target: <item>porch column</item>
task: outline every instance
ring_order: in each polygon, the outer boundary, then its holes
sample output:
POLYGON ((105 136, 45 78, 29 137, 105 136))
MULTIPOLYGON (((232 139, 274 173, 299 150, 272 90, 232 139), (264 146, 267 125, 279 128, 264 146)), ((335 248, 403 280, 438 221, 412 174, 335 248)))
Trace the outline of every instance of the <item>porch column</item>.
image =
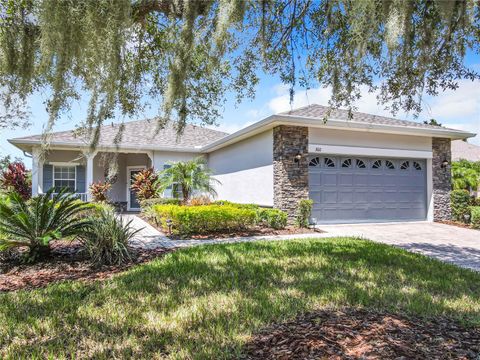
POLYGON ((89 188, 90 186, 93 182, 94 159, 97 153, 98 152, 94 152, 92 153, 85 153, 86 161, 86 183, 87 201, 91 201, 91 194, 89 188))
POLYGON ((43 192, 43 162, 41 159, 41 149, 38 147, 34 147, 32 150, 32 196, 36 196, 43 192))

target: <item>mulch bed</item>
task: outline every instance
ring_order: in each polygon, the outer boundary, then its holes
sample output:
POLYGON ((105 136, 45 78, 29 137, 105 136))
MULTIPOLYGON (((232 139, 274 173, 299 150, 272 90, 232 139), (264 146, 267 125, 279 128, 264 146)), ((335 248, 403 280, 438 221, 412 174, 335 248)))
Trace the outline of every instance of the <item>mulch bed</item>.
POLYGON ((173 240, 192 239, 200 240, 217 239, 239 237, 264 236, 283 235, 313 234, 314 233, 323 233, 323 230, 312 228, 300 228, 292 226, 288 226, 284 229, 277 230, 272 228, 256 227, 244 231, 228 232, 214 233, 199 235, 188 235, 184 236, 178 235, 170 235, 162 228, 158 226, 152 221, 144 216, 140 215, 141 218, 159 231, 165 234, 168 238, 173 240))
POLYGON ((453 320, 441 317, 427 320, 399 315, 361 310, 347 309, 340 311, 325 310, 304 315, 291 322, 273 325, 257 334, 246 346, 246 359, 276 359, 280 360, 295 359, 436 359, 480 359, 480 328, 466 329, 453 320))
MULTIPOLYGON (((201 240, 214 239, 230 238, 241 237, 262 236, 285 235, 312 234, 315 233, 323 233, 324 231, 318 229, 308 228, 300 228, 289 226, 284 229, 276 230, 277 229, 257 227, 248 230, 242 231, 219 233, 215 233, 200 235, 199 234, 193 235, 184 236, 176 235, 165 235, 172 240, 189 239, 201 240)), ((165 230, 158 229, 163 232, 165 230)))
POLYGON ((135 265, 147 262, 155 258, 163 255, 170 250, 160 249, 151 250, 135 249, 131 249, 132 259, 130 262, 120 265, 95 267, 91 265, 85 253, 81 251, 80 244, 73 242, 58 241, 52 244, 52 251, 49 258, 30 264, 22 262, 19 254, 8 259, 0 261, 0 292, 6 292, 27 289, 41 288, 55 282, 67 280, 73 280, 90 281, 108 279, 114 274, 124 271, 135 265))
POLYGON ((443 220, 445 221, 439 221, 439 223, 442 223, 448 225, 464 228, 472 229, 479 230, 474 228, 469 224, 463 223, 463 222, 447 220, 443 220))

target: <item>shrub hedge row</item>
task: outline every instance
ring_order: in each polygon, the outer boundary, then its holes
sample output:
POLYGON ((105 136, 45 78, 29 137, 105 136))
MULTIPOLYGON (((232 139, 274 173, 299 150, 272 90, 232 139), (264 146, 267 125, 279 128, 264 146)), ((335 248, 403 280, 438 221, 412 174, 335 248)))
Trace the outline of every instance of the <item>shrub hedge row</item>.
POLYGON ((212 205, 189 206, 169 205, 154 205, 153 209, 156 216, 156 221, 164 228, 168 227, 167 220, 171 220, 172 232, 183 235, 186 234, 204 234, 216 232, 243 230, 255 225, 257 217, 257 213, 254 209, 242 208, 230 205, 217 205, 212 205))

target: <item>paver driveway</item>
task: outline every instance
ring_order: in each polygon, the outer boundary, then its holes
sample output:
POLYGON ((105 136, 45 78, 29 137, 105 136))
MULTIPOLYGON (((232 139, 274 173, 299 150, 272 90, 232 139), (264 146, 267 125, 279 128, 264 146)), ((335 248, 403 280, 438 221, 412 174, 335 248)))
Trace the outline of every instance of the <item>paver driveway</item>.
POLYGON ((134 215, 122 215, 133 220, 133 225, 138 228, 144 228, 133 241, 131 245, 149 248, 163 247, 170 248, 216 243, 253 241, 264 240, 283 240, 297 238, 323 238, 339 236, 349 236, 360 237, 379 242, 398 246, 407 250, 421 253, 444 261, 453 263, 463 267, 480 271, 480 231, 451 226, 443 224, 427 222, 418 222, 371 224, 333 225, 322 225, 318 226, 324 233, 298 235, 233 238, 217 240, 171 240, 141 219, 134 215))
POLYGON ((375 241, 398 246, 410 251, 422 253, 439 259, 445 261, 454 263, 460 266, 480 271, 480 231, 452 226, 444 224, 427 222, 411 222, 407 223, 369 224, 341 225, 337 225, 319 226, 330 234, 360 236, 375 241))

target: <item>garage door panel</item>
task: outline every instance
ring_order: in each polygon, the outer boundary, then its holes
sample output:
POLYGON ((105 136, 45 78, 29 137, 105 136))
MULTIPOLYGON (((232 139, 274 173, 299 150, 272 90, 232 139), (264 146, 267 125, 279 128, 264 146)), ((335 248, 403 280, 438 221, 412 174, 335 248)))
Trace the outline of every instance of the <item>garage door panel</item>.
POLYGON ((367 173, 356 173, 358 174, 354 174, 353 177, 354 181, 353 186, 361 187, 368 186, 369 181, 369 177, 367 173))
POLYGON ((352 186, 354 185, 353 174, 349 173, 351 174, 339 174, 339 184, 337 185, 346 186, 352 186))
POLYGON ((337 204, 338 200, 337 202, 338 196, 337 198, 338 191, 334 190, 323 190, 321 198, 323 203, 326 204, 337 204))
POLYGON ((332 160, 328 168, 322 158, 317 167, 311 169, 309 174, 310 198, 314 201, 312 217, 319 222, 378 221, 413 220, 425 220, 427 211, 426 200, 426 173, 423 160, 391 160, 387 169, 387 159, 383 159, 374 166, 376 159, 360 158, 362 162, 357 162, 354 156, 347 167, 342 167, 345 159, 332 156, 327 157, 332 160), (400 169, 405 161, 409 161, 407 169, 400 169))

